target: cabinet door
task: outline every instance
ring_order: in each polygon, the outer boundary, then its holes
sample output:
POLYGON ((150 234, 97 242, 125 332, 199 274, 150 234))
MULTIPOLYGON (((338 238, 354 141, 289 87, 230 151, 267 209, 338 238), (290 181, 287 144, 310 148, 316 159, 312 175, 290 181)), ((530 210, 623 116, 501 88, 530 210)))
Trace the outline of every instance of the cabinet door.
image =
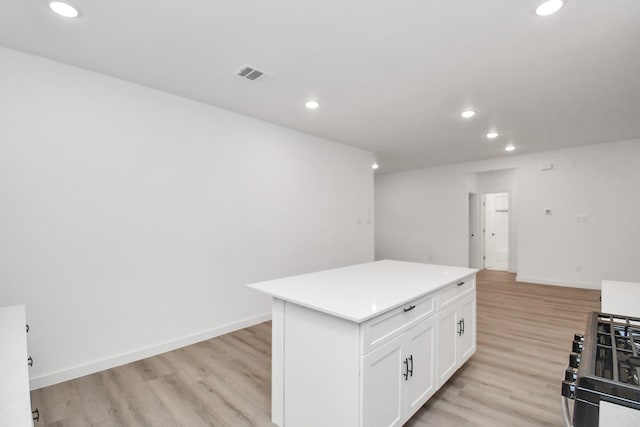
POLYGON ((408 364, 409 374, 408 379, 405 384, 406 390, 406 402, 407 408, 406 419, 414 414, 435 392, 437 388, 436 370, 435 368, 436 356, 435 352, 436 344, 437 315, 421 322, 407 332, 407 339, 406 350, 404 357, 409 359, 408 364))
POLYGON ((454 373, 457 367, 458 343, 458 325, 457 312, 458 304, 441 311, 438 315, 438 352, 437 361, 438 383, 440 385, 444 384, 449 377, 454 373))
POLYGON ((362 410, 361 425, 365 427, 381 427, 402 426, 405 402, 403 390, 405 379, 405 365, 402 345, 405 341, 406 337, 402 335, 362 357, 362 410))
POLYGON ((462 321, 462 334, 459 338, 459 353, 460 355, 459 360, 461 365, 475 353, 476 347, 476 308, 475 293, 463 299, 458 307, 458 321, 462 321))

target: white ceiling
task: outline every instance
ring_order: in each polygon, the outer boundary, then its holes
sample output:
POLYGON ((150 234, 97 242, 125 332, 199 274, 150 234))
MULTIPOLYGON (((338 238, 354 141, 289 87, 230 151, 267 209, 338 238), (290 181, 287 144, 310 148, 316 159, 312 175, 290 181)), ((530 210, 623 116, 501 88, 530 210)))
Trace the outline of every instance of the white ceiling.
POLYGON ((48 9, 46 0, 0 0, 0 45, 131 81, 302 131, 377 152, 382 172, 508 155, 502 148, 512 141, 520 153, 640 137, 640 0, 569 0, 557 14, 542 19, 533 13, 540 0, 250 0, 232 1, 210 0, 74 0, 83 17, 73 20, 58 17, 48 9), (249 82, 232 73, 246 63, 273 73, 273 77, 261 82, 249 82), (464 107, 473 107, 479 113, 471 120, 462 120, 459 114, 464 107), (319 110, 309 111, 302 104, 311 97, 321 102, 319 110), (494 127, 503 135, 491 142, 483 136, 494 127))

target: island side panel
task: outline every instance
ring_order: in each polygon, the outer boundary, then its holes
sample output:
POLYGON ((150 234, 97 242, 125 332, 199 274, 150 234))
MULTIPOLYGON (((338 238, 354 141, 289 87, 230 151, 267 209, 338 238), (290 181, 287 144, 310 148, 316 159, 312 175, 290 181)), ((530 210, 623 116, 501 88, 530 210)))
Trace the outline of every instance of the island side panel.
POLYGON ((16 426, 24 427, 33 425, 32 419, 29 384, 29 377, 27 360, 28 356, 27 347, 25 305, 18 306, 0 307, 0 426, 16 426))
POLYGON ((281 427, 294 427, 357 426, 359 422, 359 324, 310 309, 285 301, 284 318, 284 423, 281 427))
POLYGON ((271 415, 273 423, 281 427, 284 427, 284 318, 285 302, 277 298, 273 298, 272 307, 272 394, 271 398, 272 402, 272 411, 271 415))

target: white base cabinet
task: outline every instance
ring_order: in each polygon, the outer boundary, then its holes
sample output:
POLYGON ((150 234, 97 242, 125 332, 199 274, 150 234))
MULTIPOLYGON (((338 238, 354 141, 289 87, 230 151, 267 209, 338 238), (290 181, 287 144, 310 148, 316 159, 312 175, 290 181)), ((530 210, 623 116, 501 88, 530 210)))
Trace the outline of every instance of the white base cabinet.
POLYGON ((412 415, 435 393, 437 386, 435 372, 436 316, 432 316, 381 347, 362 357, 362 422, 363 426, 380 427, 399 426, 412 415))
POLYGON ((458 286, 458 282, 438 292, 418 298, 401 307, 359 324, 289 302, 274 299, 273 333, 272 422, 281 427, 315 426, 358 427, 388 427, 401 426, 425 404, 428 400, 475 351, 475 277, 471 276, 464 279, 465 286, 458 286), (451 298, 450 290, 454 291, 455 297, 451 298), (446 298, 443 304, 440 297, 446 298))
POLYGON ((406 403, 406 393, 404 381, 402 374, 402 364, 406 352, 403 348, 403 339, 397 338, 363 357, 362 369, 363 397, 362 410, 363 420, 361 424, 374 427, 379 426, 398 426, 402 424, 406 403))
POLYGON ((442 310, 439 314, 439 326, 438 353, 437 357, 438 365, 437 370, 438 382, 443 385, 457 370, 463 364, 475 353, 476 347, 476 308, 475 291, 473 293, 455 300, 451 306, 442 310))

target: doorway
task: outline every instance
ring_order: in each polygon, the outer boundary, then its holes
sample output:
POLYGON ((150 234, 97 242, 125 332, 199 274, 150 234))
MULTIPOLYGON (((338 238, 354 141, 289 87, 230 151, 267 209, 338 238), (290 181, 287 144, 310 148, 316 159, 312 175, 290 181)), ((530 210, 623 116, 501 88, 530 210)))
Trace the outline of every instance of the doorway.
POLYGON ((509 267, 509 193, 488 193, 483 195, 482 207, 483 225, 483 268, 494 270, 508 271, 509 267))

